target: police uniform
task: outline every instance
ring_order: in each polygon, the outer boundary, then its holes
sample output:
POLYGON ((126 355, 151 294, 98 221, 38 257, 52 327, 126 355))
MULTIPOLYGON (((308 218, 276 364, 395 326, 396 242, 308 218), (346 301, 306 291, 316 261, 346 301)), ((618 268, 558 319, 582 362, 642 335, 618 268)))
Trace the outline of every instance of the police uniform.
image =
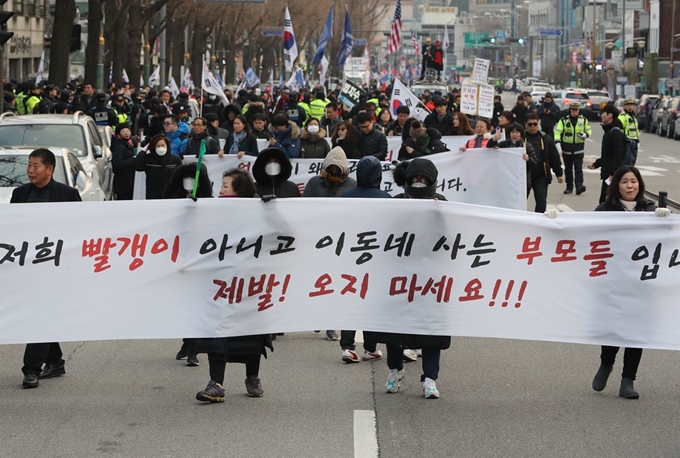
MULTIPOLYGON (((641 133, 639 127, 639 123, 634 111, 630 112, 624 109, 624 111, 617 117, 623 126, 623 131, 627 138, 635 141, 635 156, 637 156, 637 149, 639 145, 641 133)), ((624 101, 624 107, 628 105, 635 105, 635 100, 630 98, 624 101)))
MULTIPOLYGON (((562 155, 565 168, 565 174, 566 188, 564 193, 568 194, 572 192, 574 188, 574 180, 576 187, 576 194, 580 194, 585 191, 585 186, 583 186, 583 172, 582 170, 585 146, 585 140, 592 135, 592 130, 587 119, 579 113, 577 116, 568 115, 559 120, 554 129, 554 134, 555 142, 561 145, 562 155)), ((571 103, 569 109, 580 109, 580 103, 571 103)))

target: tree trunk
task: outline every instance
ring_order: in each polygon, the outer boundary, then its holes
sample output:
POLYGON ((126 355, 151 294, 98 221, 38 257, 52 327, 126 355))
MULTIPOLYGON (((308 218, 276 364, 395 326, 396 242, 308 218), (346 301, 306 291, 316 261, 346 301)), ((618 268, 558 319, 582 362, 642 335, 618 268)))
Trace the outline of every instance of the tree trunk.
POLYGON ((89 8, 87 25, 88 31, 88 37, 86 46, 85 71, 84 80, 94 85, 96 84, 97 69, 97 65, 99 61, 99 37, 101 34, 101 25, 103 18, 102 4, 100 0, 88 0, 88 7, 89 8))
POLYGON ((199 21, 194 19, 193 24, 194 26, 189 30, 193 30, 192 44, 192 48, 190 52, 191 58, 191 71, 196 88, 200 88, 202 86, 201 81, 202 77, 203 61, 206 49, 206 40, 211 30, 199 21))
POLYGON ((61 26, 53 28, 50 55, 49 81, 53 84, 62 87, 69 81, 70 44, 72 27, 75 17, 75 0, 61 0, 56 3, 54 23, 61 26))
POLYGON ((133 12, 128 17, 128 43, 125 67, 131 85, 137 87, 139 84, 141 73, 140 57, 143 44, 142 37, 144 24, 143 19, 140 14, 135 13, 141 10, 141 0, 132 0, 128 8, 128 12, 133 12))
POLYGON ((105 46, 104 67, 104 82, 103 87, 98 89, 106 92, 108 88, 109 74, 112 66, 113 56, 113 51, 116 44, 117 32, 117 25, 118 10, 116 6, 117 0, 105 0, 104 4, 106 21, 104 25, 105 46))
POLYGON ((122 80, 122 72, 127 59, 128 49, 128 8, 129 2, 121 2, 120 9, 118 10, 120 14, 118 21, 116 23, 114 34, 115 38, 113 50, 112 63, 112 77, 111 81, 116 84, 116 87, 120 87, 122 80))

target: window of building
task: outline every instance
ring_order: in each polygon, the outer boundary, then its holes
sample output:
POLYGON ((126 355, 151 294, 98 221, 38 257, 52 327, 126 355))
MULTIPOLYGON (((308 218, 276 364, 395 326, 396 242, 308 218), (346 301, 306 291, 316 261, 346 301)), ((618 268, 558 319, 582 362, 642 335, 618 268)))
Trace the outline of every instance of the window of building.
POLYGON ((13 0, 13 7, 12 11, 15 13, 23 14, 24 10, 24 1, 22 0, 13 0))
POLYGON ((26 79, 28 76, 32 71, 32 59, 30 58, 26 58, 22 59, 22 79, 26 79))
POLYGON ((36 14, 36 0, 27 0, 27 4, 26 13, 29 16, 35 16, 36 14))
POLYGON ((47 4, 46 6, 47 0, 38 0, 38 16, 43 17, 47 16, 46 15, 47 9, 47 4))

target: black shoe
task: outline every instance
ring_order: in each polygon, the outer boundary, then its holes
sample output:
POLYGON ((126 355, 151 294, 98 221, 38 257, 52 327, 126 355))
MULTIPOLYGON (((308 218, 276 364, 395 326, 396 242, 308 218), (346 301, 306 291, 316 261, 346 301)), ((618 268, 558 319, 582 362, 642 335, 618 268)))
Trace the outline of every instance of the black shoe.
POLYGON ((249 376, 245 381, 246 389, 247 387, 247 392, 249 397, 262 397, 264 393, 261 383, 260 379, 256 376, 249 376))
POLYGON ((191 367, 195 367, 199 366, 199 360, 198 360, 196 355, 188 355, 187 357, 187 361, 186 365, 191 367))
POLYGON ((183 345, 179 351, 176 355, 176 360, 182 360, 187 358, 188 354, 188 353, 184 345, 183 345))
POLYGON ((623 397, 627 399, 639 399, 639 394, 634 388, 634 383, 633 379, 627 378, 623 378, 620 387, 619 396, 623 397))
POLYGON ((574 191, 573 190, 572 188, 567 188, 567 190, 566 188, 564 192, 563 190, 563 194, 570 194, 574 191))
POLYGON ((600 366, 593 380, 592 385, 593 389, 599 392, 603 390, 606 386, 608 378, 613 368, 612 366, 608 366, 600 365, 600 366))
POLYGON ((41 379, 51 378, 60 376, 65 375, 65 370, 64 365, 49 365, 48 363, 38 376, 41 379))
POLYGON ((579 195, 586 191, 586 187, 584 186, 578 186, 576 190, 576 195, 579 195))
POLYGON ((23 388, 35 388, 39 386, 39 378, 37 375, 33 374, 26 374, 23 380, 22 385, 23 388))

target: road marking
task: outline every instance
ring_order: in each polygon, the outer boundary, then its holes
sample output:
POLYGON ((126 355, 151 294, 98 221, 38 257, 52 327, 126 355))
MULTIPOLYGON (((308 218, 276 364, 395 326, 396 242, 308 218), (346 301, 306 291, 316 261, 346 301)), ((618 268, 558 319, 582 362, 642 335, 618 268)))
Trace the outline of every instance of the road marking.
POLYGON ((355 341, 355 342, 362 343, 364 342, 363 335, 363 331, 359 330, 356 330, 355 341))
POLYGON ((655 163, 676 163, 680 164, 680 159, 677 158, 672 156, 666 155, 661 155, 663 156, 651 157, 647 158, 651 160, 655 163))
POLYGON ((653 166, 637 166, 638 169, 643 169, 649 171, 663 172, 667 172, 669 170, 667 169, 661 168, 653 166))
POLYGON ((548 204, 547 206, 547 210, 555 208, 561 212, 575 212, 575 210, 565 204, 560 204, 554 205, 556 204, 548 204))
POLYGON ((378 458, 377 430, 376 426, 375 411, 371 410, 354 410, 354 458, 378 458))

